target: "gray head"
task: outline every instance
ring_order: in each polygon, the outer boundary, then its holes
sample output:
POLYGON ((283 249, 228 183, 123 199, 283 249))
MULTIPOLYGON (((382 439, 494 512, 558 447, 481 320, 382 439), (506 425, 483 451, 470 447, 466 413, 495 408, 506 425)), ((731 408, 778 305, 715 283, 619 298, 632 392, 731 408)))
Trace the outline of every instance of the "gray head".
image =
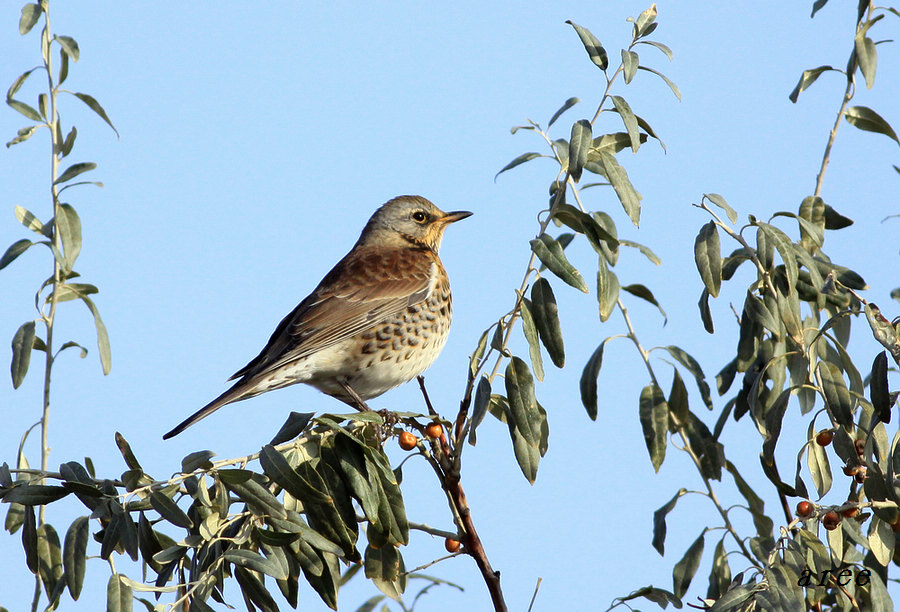
POLYGON ((361 235, 357 245, 376 245, 396 247, 421 246, 437 252, 439 248, 444 230, 448 225, 472 215, 467 211, 444 212, 424 197, 407 195, 393 198, 379 208, 370 218, 361 235))

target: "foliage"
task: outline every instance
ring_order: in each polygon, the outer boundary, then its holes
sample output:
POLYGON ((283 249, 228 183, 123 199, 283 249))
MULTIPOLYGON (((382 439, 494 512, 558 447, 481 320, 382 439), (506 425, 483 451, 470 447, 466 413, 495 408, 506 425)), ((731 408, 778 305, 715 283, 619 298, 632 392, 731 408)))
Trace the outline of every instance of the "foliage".
MULTIPOLYGON (((582 369, 578 394, 590 420, 597 419, 604 395, 599 380, 607 343, 627 339, 645 366, 634 395, 651 465, 658 472, 672 448, 687 455, 703 485, 700 492, 680 486, 653 517, 652 546, 664 554, 668 520, 685 494, 700 494, 714 506, 719 523, 704 526, 674 566, 672 590, 647 585, 613 601, 612 609, 640 599, 682 607, 708 545, 713 557, 703 608, 720 611, 759 609, 893 609, 885 586, 891 564, 900 564, 894 534, 900 527, 896 480, 900 432, 887 432, 898 394, 889 389, 888 371, 900 363, 900 326, 859 294, 868 287, 862 277, 825 254, 825 238, 853 222, 824 202, 821 193, 831 150, 842 122, 898 140, 887 119, 866 106, 852 106, 858 74, 870 89, 875 83, 878 50, 870 31, 890 10, 861 1, 847 69, 824 66, 804 71, 789 100, 794 101, 825 73, 843 73, 847 83, 814 188, 795 211, 778 212, 764 222, 749 213, 744 223, 722 194, 704 193, 695 206, 705 215, 694 243, 700 322, 707 333, 718 334, 709 299, 734 299, 739 305, 735 354, 715 377, 716 399, 701 363, 680 345, 645 347, 628 313, 632 299, 648 302, 667 316, 649 286, 620 278, 619 257, 638 253, 659 266, 660 260, 650 248, 626 237, 640 226, 642 198, 616 154, 661 139, 619 91, 641 75, 657 78, 680 100, 679 88, 659 70, 643 63, 642 53, 674 58, 670 48, 651 37, 659 26, 655 4, 630 20, 631 42, 614 60, 590 29, 568 21, 606 86, 593 112, 564 129, 567 138, 551 137, 551 128, 582 101, 569 97, 545 125, 532 121, 511 130, 537 136, 544 150, 524 152, 499 171, 498 176, 540 158, 553 164, 548 196, 512 307, 482 333, 471 356, 459 411, 451 421, 435 413, 423 385, 423 413, 292 414, 271 442, 249 456, 216 461, 211 450, 190 454, 172 478, 156 479, 145 472, 125 438, 115 436, 127 470, 117 478, 99 477, 90 462, 65 461, 55 473, 48 469, 47 434, 50 371, 58 351, 81 346, 69 341, 52 350, 56 304, 80 298, 95 315, 102 368, 109 370, 109 342, 93 301, 94 286, 76 282, 73 267, 81 247, 80 221, 72 206, 59 200, 60 193, 96 164, 81 161, 58 174, 58 163, 70 153, 78 131, 63 138, 56 98, 79 49, 72 37, 51 35, 48 2, 24 6, 19 31, 25 35, 43 18, 41 67, 23 73, 8 91, 7 104, 33 122, 7 144, 21 143, 46 126, 53 142, 53 217, 46 224, 25 209, 15 209, 20 222, 45 240, 18 240, 0 258, 1 269, 36 243, 50 248, 55 272, 37 291, 38 318, 20 326, 13 339, 12 380, 16 388, 27 373, 33 349, 46 354, 41 468, 32 470, 20 449, 16 470, 0 466, 0 498, 9 505, 5 529, 22 533, 26 564, 36 577, 35 609, 42 590, 49 610, 81 594, 89 545, 110 563, 107 609, 130 610, 137 599, 149 609, 211 609, 210 600, 226 604, 225 584, 235 582, 248 609, 277 610, 279 599, 297 608, 301 577, 335 610, 340 586, 360 571, 381 591, 358 609, 371 611, 388 597, 406 611, 433 587, 460 588, 406 567, 401 550, 416 530, 447 538, 450 555, 470 555, 482 574, 495 610, 506 610, 499 579, 482 546, 460 483, 463 450, 477 444, 477 429, 488 414, 508 425, 511 449, 525 478, 534 484, 549 443, 547 412, 538 399, 547 356, 556 369, 566 367, 565 335, 558 302, 596 289, 598 320, 620 328, 602 341, 582 369), (408 448, 429 463, 448 501, 453 530, 437 529, 408 520, 402 494, 402 465, 392 468, 384 451, 385 441, 403 434, 408 448), (761 469, 773 491, 754 491, 742 474, 757 468, 731 462, 721 436, 726 427, 749 427, 759 434, 761 469), (863 371, 846 350, 854 325, 863 318, 881 349, 863 371), (46 506, 73 495, 91 512, 74 520, 62 538, 44 516, 46 506), (597 257, 596 284, 568 260, 567 248, 585 240, 597 257), (14 97, 34 70, 47 72, 49 90, 38 95, 37 108, 14 97), (836 455, 849 482, 845 503, 817 504, 837 483, 830 463, 836 455), (635 228, 618 228, 611 215, 588 204, 588 197, 620 205, 635 228), (782 424, 797 414, 808 423, 803 440, 781 439, 782 424), (143 563, 141 581, 114 570, 117 554, 143 563), (755 532, 742 534, 731 518, 734 512, 748 512, 755 532), (513 353, 515 328, 520 319, 528 360, 513 353), (424 585, 409 605, 402 597, 413 579, 424 585), (53 71, 50 49, 59 48, 60 68, 53 71), (739 268, 751 282, 735 291, 739 268), (764 499, 775 495, 779 511, 767 510, 764 499), (725 495, 742 497, 739 505, 725 505, 725 495), (794 497, 807 502, 794 515, 794 497)), ((109 117, 93 97, 75 95, 112 127, 109 117)), ((813 15, 828 1, 816 0, 813 15)))

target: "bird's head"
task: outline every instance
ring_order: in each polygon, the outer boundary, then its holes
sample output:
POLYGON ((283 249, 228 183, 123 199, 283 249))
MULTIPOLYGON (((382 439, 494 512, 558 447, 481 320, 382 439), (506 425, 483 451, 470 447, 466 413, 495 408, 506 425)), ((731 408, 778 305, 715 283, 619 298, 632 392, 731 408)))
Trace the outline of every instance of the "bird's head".
POLYGON ((469 217, 473 213, 466 211, 458 211, 447 213, 441 210, 428 200, 419 196, 399 196, 382 205, 371 217, 362 233, 358 245, 379 245, 395 247, 407 247, 411 244, 438 251, 444 231, 448 225, 456 221, 469 217))

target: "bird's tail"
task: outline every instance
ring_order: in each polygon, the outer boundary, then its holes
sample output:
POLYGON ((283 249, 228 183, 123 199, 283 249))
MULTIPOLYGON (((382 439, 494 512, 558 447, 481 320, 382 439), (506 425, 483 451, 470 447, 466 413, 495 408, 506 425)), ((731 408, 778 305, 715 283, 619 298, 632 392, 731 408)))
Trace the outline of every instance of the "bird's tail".
POLYGON ((190 416, 170 431, 162 436, 164 440, 169 439, 179 434, 192 425, 208 416, 225 405, 234 402, 253 397, 256 393, 248 393, 243 381, 239 381, 218 397, 190 416))

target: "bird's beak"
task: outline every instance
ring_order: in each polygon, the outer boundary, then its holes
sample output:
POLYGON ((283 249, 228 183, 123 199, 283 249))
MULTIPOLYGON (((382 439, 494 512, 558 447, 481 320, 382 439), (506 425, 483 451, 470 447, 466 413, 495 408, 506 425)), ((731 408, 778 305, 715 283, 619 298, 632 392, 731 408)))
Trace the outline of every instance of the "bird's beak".
POLYGON ((445 224, 449 224, 466 218, 472 215, 474 213, 467 211, 453 211, 445 214, 440 220, 445 224))

